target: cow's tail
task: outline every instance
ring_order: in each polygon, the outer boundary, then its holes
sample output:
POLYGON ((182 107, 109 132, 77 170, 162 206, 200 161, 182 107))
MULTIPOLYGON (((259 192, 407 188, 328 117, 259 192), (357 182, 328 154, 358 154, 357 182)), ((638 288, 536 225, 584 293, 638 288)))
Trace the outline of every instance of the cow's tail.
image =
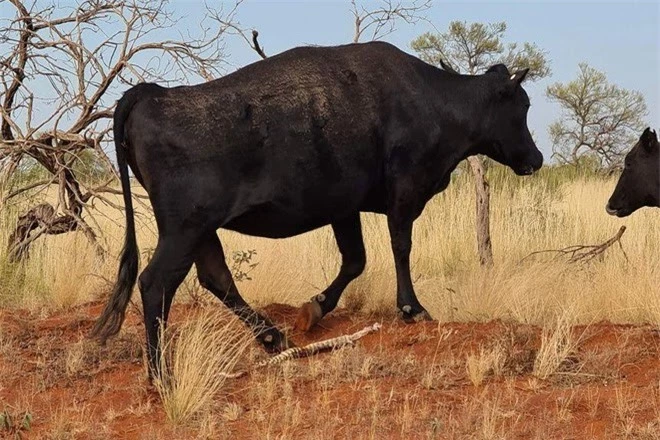
POLYGON ((92 330, 91 336, 98 339, 103 343, 110 337, 118 333, 124 320, 127 307, 130 300, 137 276, 139 260, 134 217, 134 213, 126 155, 128 146, 125 141, 125 123, 133 107, 148 88, 156 85, 143 83, 128 90, 119 101, 114 112, 113 129, 116 153, 125 207, 126 225, 124 243, 117 278, 110 297, 92 330))

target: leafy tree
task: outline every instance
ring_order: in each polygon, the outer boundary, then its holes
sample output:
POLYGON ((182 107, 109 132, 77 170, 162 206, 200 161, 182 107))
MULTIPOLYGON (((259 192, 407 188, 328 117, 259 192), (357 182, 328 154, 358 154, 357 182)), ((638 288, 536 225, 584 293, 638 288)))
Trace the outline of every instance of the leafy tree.
POLYGON ((535 43, 504 43, 507 26, 505 22, 493 23, 469 23, 458 21, 453 21, 446 32, 437 34, 425 33, 412 41, 411 46, 419 55, 421 59, 433 65, 440 66, 442 61, 449 64, 455 71, 475 75, 485 72, 492 64, 503 63, 513 72, 524 68, 531 69, 526 78, 533 81, 550 75, 549 63, 544 52, 535 43))
POLYGON ((559 103, 563 111, 561 118, 550 125, 549 132, 553 145, 553 154, 561 163, 577 163, 581 156, 592 155, 598 158, 602 165, 609 167, 620 165, 628 148, 633 145, 645 125, 643 119, 648 111, 643 97, 639 92, 627 90, 608 82, 605 74, 581 62, 577 79, 564 84, 556 83, 547 88, 546 93, 550 100, 559 103))
MULTIPOLYGON (((437 34, 425 33, 411 42, 411 46, 425 62, 463 73, 474 75, 484 73, 492 64, 503 63, 513 72, 525 68, 530 69, 526 79, 534 81, 547 76, 551 73, 545 52, 533 43, 504 43, 507 26, 505 22, 491 23, 469 23, 458 21, 453 21, 446 32, 437 34)), ((489 214, 490 208, 490 191, 484 168, 484 162, 478 157, 474 156, 467 159, 475 179, 477 227, 477 242, 481 266, 489 266, 493 264, 493 256, 491 243, 489 214)))

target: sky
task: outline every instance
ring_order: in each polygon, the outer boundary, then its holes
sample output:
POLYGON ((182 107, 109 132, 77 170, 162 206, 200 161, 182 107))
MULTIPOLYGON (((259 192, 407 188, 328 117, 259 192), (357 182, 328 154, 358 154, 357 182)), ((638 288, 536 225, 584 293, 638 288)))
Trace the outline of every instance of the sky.
MULTIPOLYGON (((522 1, 478 1, 449 2, 436 0, 426 15, 430 23, 422 22, 411 25, 400 23, 396 31, 384 39, 411 54, 410 42, 423 32, 445 31, 452 20, 475 22, 508 22, 506 42, 533 42, 546 51, 551 62, 552 75, 548 78, 534 83, 524 83, 532 103, 528 119, 530 129, 534 132, 540 148, 548 160, 552 150, 547 129, 548 125, 560 116, 560 107, 546 99, 545 90, 550 83, 570 81, 577 76, 579 62, 585 62, 606 74, 609 81, 622 87, 640 91, 645 97, 649 112, 645 119, 648 125, 660 130, 660 2, 641 1, 614 2, 522 1)), ((353 18, 348 1, 264 1, 248 0, 240 6, 237 17, 243 27, 256 29, 267 54, 272 55, 296 46, 309 44, 320 45, 335 45, 350 42, 353 35, 353 18)), ((230 63, 229 72, 259 59, 257 54, 249 48, 245 41, 237 37, 227 37, 226 50, 230 63)), ((204 3, 195 0, 173 2, 174 8, 190 8, 204 3)), ((193 18, 196 12, 188 12, 193 18)))
MULTIPOLYGON (((508 25, 505 42, 534 42, 547 53, 552 71, 551 76, 538 82, 524 84, 532 103, 527 122, 547 160, 551 158, 552 147, 548 134, 548 126, 562 114, 559 105, 548 101, 545 95, 546 87, 555 82, 568 82, 577 76, 579 63, 584 62, 604 72, 611 83, 641 92, 645 98, 649 112, 645 119, 647 125, 660 130, 660 1, 584 1, 580 2, 558 1, 448 1, 434 0, 432 8, 425 13, 427 20, 413 24, 399 23, 395 32, 384 39, 411 54, 410 42, 422 33, 445 31, 452 20, 472 22, 494 22, 505 21, 508 25)), ((257 29, 267 54, 272 55, 300 45, 336 45, 352 41, 354 20, 348 0, 318 1, 274 1, 246 0, 239 6, 236 18, 244 29, 257 29)), ((204 2, 230 10, 235 3, 209 0, 170 0, 170 9, 181 19, 162 36, 179 39, 181 34, 198 29, 206 11, 204 2)), ((228 64, 224 70, 228 73, 260 59, 241 37, 229 35, 225 37, 225 52, 228 64)), ((15 15, 9 2, 0 0, 0 21, 7 22, 15 15)), ((59 9, 57 16, 64 11, 70 12, 78 2, 70 0, 55 0, 59 9)), ((379 4, 375 0, 357 0, 367 8, 379 4)), ((125 85, 110 92, 114 100, 125 90, 125 85)))

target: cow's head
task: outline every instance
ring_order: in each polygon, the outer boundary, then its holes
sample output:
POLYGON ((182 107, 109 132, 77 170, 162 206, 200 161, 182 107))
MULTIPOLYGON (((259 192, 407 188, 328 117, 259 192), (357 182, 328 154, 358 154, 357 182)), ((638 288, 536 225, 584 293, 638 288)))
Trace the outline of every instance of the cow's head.
POLYGON ((646 206, 660 207, 660 146, 655 131, 646 128, 638 141, 625 158, 623 171, 605 209, 611 215, 622 217, 628 216, 639 208, 646 206))
POLYGON ((512 74, 508 70, 504 65, 498 64, 489 68, 484 77, 488 79, 490 90, 486 93, 485 110, 484 118, 481 122, 479 141, 479 152, 511 168, 517 175, 527 175, 531 174, 540 168, 543 162, 543 156, 536 146, 527 125, 527 115, 530 105, 529 97, 521 85, 530 69, 525 69, 512 74))

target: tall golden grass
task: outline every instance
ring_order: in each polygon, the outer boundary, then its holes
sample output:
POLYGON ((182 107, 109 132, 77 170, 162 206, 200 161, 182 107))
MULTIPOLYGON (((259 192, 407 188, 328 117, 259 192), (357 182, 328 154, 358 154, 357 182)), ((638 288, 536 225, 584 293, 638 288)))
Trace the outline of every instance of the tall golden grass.
MULTIPOLYGON (((478 265, 474 227, 474 197, 472 183, 468 176, 458 176, 448 189, 431 200, 415 224, 413 241, 412 274, 418 296, 434 318, 443 321, 478 321, 500 319, 543 325, 554 323, 565 310, 570 309, 577 323, 588 323, 603 319, 615 322, 660 323, 660 213, 646 208, 623 220, 606 215, 604 207, 617 179, 581 176, 559 185, 550 173, 521 179, 509 173, 491 182, 492 200, 491 229, 496 265, 487 271, 478 265), (616 246, 609 249, 603 259, 581 266, 553 259, 549 253, 521 263, 521 259, 535 251, 561 248, 576 244, 598 244, 612 236, 622 224, 628 227, 621 241, 628 259, 616 246)), ((97 259, 83 235, 78 233, 40 238, 34 246, 30 259, 22 265, 8 264, 5 249, 12 219, 11 215, 3 215, 0 226, 0 306, 49 310, 105 297, 116 274, 117 257, 123 241, 123 213, 107 208, 96 218, 110 256, 104 262, 97 259)), ((219 234, 229 259, 234 250, 255 249, 258 265, 250 274, 252 280, 239 283, 239 288, 249 303, 258 306, 276 302, 298 305, 327 286, 339 269, 340 259, 330 228, 326 227, 300 236, 282 240, 256 238, 221 230, 219 234)), ((368 313, 394 311, 396 283, 385 216, 362 214, 363 228, 367 250, 367 267, 364 273, 347 288, 341 304, 368 313)), ((138 239, 142 253, 148 254, 157 239, 148 209, 140 207, 138 239)), ((177 301, 185 300, 186 294, 178 294, 177 301)))

